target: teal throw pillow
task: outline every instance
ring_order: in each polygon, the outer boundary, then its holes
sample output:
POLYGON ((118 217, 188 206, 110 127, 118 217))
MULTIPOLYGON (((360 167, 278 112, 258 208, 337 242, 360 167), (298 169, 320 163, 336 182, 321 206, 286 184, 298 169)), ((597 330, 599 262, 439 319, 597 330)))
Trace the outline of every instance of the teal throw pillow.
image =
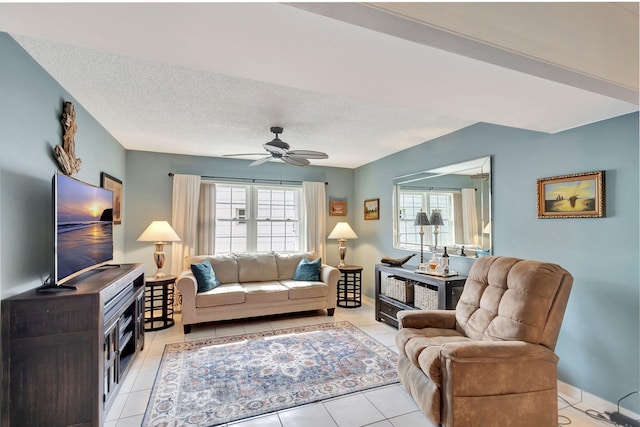
POLYGON ((316 260, 310 261, 305 258, 303 258, 299 263, 293 276, 293 280, 304 281, 320 281, 320 276, 322 263, 321 258, 317 258, 316 260))
POLYGON ((198 293, 205 292, 213 289, 221 285, 221 283, 217 278, 209 260, 206 260, 202 262, 197 264, 191 264, 191 269, 196 279, 198 287, 198 293))

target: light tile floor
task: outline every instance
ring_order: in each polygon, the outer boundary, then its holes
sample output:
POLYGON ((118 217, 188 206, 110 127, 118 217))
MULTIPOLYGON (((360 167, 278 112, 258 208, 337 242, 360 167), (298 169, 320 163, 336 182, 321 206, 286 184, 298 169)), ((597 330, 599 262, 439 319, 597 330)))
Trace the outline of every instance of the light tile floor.
MULTIPOLYGON (((394 340, 396 329, 388 325, 375 321, 373 305, 365 303, 359 308, 337 308, 335 316, 329 317, 323 312, 310 313, 193 326, 191 334, 184 336, 178 313, 175 325, 165 330, 145 333, 145 349, 135 360, 112 406, 106 416, 105 427, 137 427, 141 425, 159 364, 166 344, 188 340, 194 340, 327 322, 347 320, 391 349, 397 351, 394 340)), ((380 427, 435 427, 420 411, 412 399, 400 384, 353 394, 229 424, 228 427, 355 427, 359 426, 380 427)), ((564 401, 559 401, 559 425, 569 424, 573 427, 582 427, 606 425, 569 406, 564 401)))

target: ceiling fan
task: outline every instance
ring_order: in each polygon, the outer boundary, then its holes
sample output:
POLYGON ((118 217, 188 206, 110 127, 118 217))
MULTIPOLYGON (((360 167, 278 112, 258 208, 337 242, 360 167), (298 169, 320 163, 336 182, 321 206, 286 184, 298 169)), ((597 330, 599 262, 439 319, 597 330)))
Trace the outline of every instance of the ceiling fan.
MULTIPOLYGON (((270 127, 270 131, 275 134, 275 139, 262 145, 268 153, 268 155, 251 163, 249 166, 256 166, 274 159, 280 159, 289 164, 297 166, 306 166, 310 164, 309 159, 327 159, 328 155, 323 152, 307 150, 289 150, 291 145, 279 139, 278 135, 283 132, 283 127, 270 127)), ((247 153, 243 154, 228 154, 224 157, 247 156, 261 155, 265 153, 247 153)))

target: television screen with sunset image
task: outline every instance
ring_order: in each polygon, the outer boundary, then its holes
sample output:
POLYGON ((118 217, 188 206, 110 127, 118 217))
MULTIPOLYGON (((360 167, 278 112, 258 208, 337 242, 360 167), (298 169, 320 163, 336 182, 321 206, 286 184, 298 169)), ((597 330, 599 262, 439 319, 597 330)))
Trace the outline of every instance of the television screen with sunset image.
POLYGON ((60 284, 73 277, 83 272, 113 260, 113 211, 112 192, 108 190, 88 184, 59 173, 54 178, 55 208, 55 275, 56 283, 60 284))

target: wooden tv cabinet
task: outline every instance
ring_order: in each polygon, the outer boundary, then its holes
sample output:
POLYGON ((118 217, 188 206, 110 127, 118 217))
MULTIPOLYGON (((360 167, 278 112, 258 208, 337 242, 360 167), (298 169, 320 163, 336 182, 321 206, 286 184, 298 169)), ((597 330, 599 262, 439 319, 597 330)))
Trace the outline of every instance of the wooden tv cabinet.
POLYGON ((2 413, 0 424, 4 426, 103 426, 106 411, 112 403, 133 359, 140 353, 144 344, 144 266, 140 264, 123 264, 101 267, 70 280, 67 284, 77 286, 77 290, 60 290, 43 293, 33 290, 2 300, 2 413))

